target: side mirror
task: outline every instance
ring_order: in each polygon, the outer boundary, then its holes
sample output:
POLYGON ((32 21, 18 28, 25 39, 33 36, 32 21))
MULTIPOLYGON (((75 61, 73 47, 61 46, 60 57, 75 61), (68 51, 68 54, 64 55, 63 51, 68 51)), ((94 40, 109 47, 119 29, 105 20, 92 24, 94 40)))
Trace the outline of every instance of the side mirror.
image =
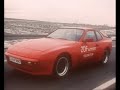
POLYGON ((88 42, 93 42, 94 41, 93 38, 88 38, 90 39, 86 39, 83 41, 88 42))

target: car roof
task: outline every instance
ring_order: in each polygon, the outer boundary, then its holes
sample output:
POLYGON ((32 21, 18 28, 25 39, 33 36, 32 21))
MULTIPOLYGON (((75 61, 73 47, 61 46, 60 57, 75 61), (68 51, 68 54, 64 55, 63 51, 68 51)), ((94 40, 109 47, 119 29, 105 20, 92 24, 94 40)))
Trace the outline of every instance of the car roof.
POLYGON ((62 27, 59 29, 77 29, 90 30, 95 30, 93 28, 83 27, 62 27))

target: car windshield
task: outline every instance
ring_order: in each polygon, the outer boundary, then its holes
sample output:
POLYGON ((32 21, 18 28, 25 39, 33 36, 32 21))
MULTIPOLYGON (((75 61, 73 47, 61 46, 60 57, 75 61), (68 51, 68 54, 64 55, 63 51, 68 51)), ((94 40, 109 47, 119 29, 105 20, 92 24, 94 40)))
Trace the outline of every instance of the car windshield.
POLYGON ((83 30, 79 29, 59 29, 55 31, 46 37, 50 38, 59 39, 63 39, 73 41, 79 41, 83 33, 83 30))

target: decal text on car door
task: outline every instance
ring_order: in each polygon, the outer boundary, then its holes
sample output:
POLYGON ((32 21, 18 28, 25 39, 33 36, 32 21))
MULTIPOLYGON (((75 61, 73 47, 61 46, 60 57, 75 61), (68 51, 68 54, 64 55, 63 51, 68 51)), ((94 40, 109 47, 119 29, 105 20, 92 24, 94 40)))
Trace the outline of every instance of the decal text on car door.
POLYGON ((95 54, 93 53, 87 53, 89 54, 84 54, 83 57, 87 57, 92 56, 95 54))
POLYGON ((81 53, 85 52, 92 51, 96 50, 96 47, 92 47, 88 48, 88 46, 81 46, 81 53))

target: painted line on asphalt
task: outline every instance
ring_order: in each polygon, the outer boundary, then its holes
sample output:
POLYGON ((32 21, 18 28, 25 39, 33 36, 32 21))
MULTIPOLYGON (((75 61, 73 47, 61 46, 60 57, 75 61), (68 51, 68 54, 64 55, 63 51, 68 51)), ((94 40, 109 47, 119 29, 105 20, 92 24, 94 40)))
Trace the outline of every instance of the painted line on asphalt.
POLYGON ((108 88, 112 85, 116 83, 116 78, 114 78, 110 80, 95 88, 92 90, 104 90, 108 88))

